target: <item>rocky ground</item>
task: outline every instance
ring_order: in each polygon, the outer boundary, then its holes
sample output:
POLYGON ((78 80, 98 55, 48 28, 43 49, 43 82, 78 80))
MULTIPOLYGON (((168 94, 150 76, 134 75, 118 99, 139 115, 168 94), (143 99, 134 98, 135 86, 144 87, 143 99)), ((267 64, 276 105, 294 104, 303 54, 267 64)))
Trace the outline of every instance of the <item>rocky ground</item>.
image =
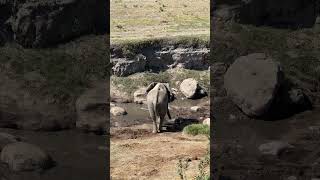
MULTIPOLYGON (((319 106, 319 44, 319 26, 315 24, 310 25, 308 20, 304 25, 297 19, 293 20, 286 16, 286 13, 278 13, 284 17, 271 17, 265 21, 257 19, 247 19, 244 11, 240 13, 240 22, 246 20, 249 25, 239 24, 239 16, 232 16, 239 12, 233 5, 240 7, 238 3, 220 3, 221 7, 217 6, 216 17, 211 19, 215 26, 216 38, 212 39, 215 46, 212 53, 214 62, 211 66, 213 83, 211 89, 213 100, 211 108, 213 114, 214 140, 211 144, 212 160, 217 165, 211 167, 211 176, 217 179, 244 179, 248 180, 269 179, 281 180, 292 179, 319 179, 319 154, 318 150, 319 140, 318 128, 320 115, 319 106), (294 27, 296 23, 305 27, 297 30, 294 27), (279 29, 281 24, 294 29, 279 29), (252 24, 259 25, 258 27, 252 26, 252 24)), ((272 9, 272 0, 268 6, 261 6, 266 9, 255 13, 267 13, 277 10, 285 12, 287 8, 280 8, 285 4, 280 4, 272 9)), ((298 14, 312 7, 307 5, 297 7, 292 4, 298 14)), ((309 20, 314 20, 316 15, 308 14, 309 20)), ((254 3, 248 2, 247 8, 254 7, 254 3)))

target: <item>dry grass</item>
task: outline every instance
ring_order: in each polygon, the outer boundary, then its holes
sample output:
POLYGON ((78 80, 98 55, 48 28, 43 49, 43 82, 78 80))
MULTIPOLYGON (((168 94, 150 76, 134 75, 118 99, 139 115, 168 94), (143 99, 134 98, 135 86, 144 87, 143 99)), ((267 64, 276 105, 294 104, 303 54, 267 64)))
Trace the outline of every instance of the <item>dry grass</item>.
POLYGON ((117 42, 125 40, 150 39, 163 37, 196 36, 205 36, 209 37, 210 27, 210 0, 177 0, 179 1, 167 0, 111 0, 110 4, 111 24, 111 42, 117 42))

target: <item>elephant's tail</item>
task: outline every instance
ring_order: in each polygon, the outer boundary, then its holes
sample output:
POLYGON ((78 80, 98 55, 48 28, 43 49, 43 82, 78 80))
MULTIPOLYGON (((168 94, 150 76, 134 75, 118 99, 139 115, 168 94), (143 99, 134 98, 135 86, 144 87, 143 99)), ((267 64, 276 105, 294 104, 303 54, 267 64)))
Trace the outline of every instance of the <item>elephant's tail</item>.
POLYGON ((156 91, 156 95, 154 107, 154 112, 158 113, 157 112, 157 109, 156 109, 159 99, 158 101, 159 96, 158 98, 159 94, 160 88, 159 86, 158 89, 156 91))

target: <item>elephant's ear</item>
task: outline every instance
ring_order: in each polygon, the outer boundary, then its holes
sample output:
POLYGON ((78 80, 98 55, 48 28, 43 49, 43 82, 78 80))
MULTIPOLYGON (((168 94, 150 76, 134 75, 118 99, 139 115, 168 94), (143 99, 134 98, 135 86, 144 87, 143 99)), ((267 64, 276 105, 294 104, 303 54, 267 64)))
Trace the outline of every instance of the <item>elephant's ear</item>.
POLYGON ((146 92, 147 93, 155 87, 157 83, 155 82, 153 82, 147 87, 146 92))

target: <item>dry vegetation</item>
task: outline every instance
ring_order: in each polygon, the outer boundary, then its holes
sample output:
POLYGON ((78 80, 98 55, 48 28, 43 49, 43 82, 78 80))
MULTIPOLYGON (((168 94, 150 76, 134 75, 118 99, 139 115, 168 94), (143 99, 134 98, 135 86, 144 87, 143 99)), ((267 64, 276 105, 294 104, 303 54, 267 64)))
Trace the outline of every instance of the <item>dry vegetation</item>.
POLYGON ((135 0, 111 0, 110 4, 111 24, 111 42, 117 42, 125 40, 153 39, 162 37, 197 36, 204 36, 209 37, 210 27, 209 13, 210 9, 209 0, 180 0, 176 1, 170 0, 143 0, 139 1, 135 0))

